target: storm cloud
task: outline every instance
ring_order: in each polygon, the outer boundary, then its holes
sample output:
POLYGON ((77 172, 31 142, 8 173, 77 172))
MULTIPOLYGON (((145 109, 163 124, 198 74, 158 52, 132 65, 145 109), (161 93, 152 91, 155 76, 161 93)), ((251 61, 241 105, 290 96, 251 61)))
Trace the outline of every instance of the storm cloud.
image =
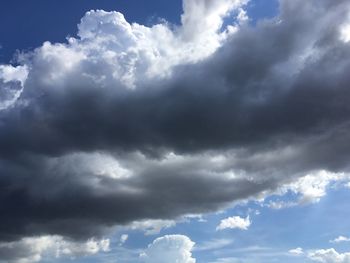
POLYGON ((281 0, 278 16, 260 21, 254 26, 235 19, 232 25, 222 28, 225 16, 236 17, 248 1, 219 0, 217 6, 205 1, 184 2, 183 26, 170 26, 165 23, 148 27, 128 23, 118 12, 91 11, 82 19, 77 38, 70 38, 66 44, 45 43, 33 52, 22 54, 19 59, 23 66, 15 67, 5 65, 0 68, 0 211, 0 240, 9 241, 35 235, 60 235, 78 239, 101 235, 110 227, 144 219, 173 219, 188 214, 215 211, 234 202, 264 195, 315 171, 325 170, 334 173, 349 172, 350 70, 350 44, 344 34, 350 34, 343 30, 350 22, 350 3, 345 0, 281 0))

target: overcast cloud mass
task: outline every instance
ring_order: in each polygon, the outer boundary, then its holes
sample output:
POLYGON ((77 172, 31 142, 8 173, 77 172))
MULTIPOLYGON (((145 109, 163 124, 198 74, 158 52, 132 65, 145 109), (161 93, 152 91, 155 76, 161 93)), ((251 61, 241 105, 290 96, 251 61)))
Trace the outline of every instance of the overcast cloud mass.
MULTIPOLYGON (((348 181, 350 146, 350 102, 350 2, 346 0, 281 0, 278 16, 260 21, 255 26, 249 24, 244 10, 247 0, 184 0, 180 27, 164 22, 149 27, 127 22, 121 13, 98 10, 87 12, 78 26, 78 37, 68 39, 66 43, 45 43, 32 52, 20 53, 17 66, 0 65, 0 215, 0 257, 19 259, 4 248, 7 243, 22 245, 29 236, 51 236, 62 242, 64 237, 72 242, 94 238, 101 239, 113 226, 128 225, 138 220, 155 219, 173 220, 188 214, 199 214, 217 211, 240 201, 263 198, 271 194, 291 190, 300 195, 299 203, 313 202, 323 196, 328 181, 348 181), (231 24, 224 23, 225 17, 235 17, 231 24), (305 181, 314 186, 305 190, 305 181)), ((193 243, 181 236, 163 237, 170 242, 180 242, 186 251, 182 262, 195 262, 190 253, 193 243)), ((328 255, 337 251, 316 251, 309 257, 320 261, 328 255)), ((145 258, 153 254, 162 239, 158 239, 146 250, 145 258)), ((347 262, 348 255, 337 254, 341 262, 347 262)), ((90 253, 88 248, 80 247, 80 253, 90 253)), ((271 203, 272 207, 295 205, 271 203)), ((98 250, 108 249, 97 241, 98 250)), ((33 257, 39 253, 32 249, 33 257)))

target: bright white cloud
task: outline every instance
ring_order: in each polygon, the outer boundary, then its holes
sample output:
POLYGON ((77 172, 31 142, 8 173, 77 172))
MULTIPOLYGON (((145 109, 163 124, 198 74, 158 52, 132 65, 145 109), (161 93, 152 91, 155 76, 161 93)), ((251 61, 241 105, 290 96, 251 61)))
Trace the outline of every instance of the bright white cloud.
POLYGON ((105 252, 109 251, 110 243, 109 239, 95 240, 91 239, 83 243, 67 240, 60 236, 43 236, 41 237, 36 237, 24 238, 18 241, 12 242, 6 242, 0 243, 0 253, 3 257, 0 262, 23 263, 32 263, 41 261, 45 256, 58 258, 63 257, 73 258, 92 255, 96 254, 100 252, 105 252))
POLYGON ((245 218, 242 218, 238 216, 233 216, 235 217, 231 217, 221 220, 221 221, 219 225, 216 229, 217 230, 231 229, 235 229, 248 230, 248 229, 251 224, 251 222, 249 216, 245 218))
POLYGON ((143 262, 148 263, 165 263, 163 262, 172 263, 194 263, 197 261, 192 256, 191 252, 195 244, 195 243, 190 240, 187 236, 179 235, 167 235, 154 240, 148 247, 140 256, 143 262))
POLYGON ((327 189, 332 183, 339 182, 346 184, 349 179, 349 174, 345 173, 333 173, 325 170, 321 170, 313 173, 308 174, 291 183, 281 186, 277 192, 278 195, 283 195, 290 191, 298 196, 298 200, 294 201, 293 200, 283 201, 271 201, 266 205, 273 209, 278 209, 287 208, 295 206, 319 202, 321 198, 327 194, 327 189))
POLYGON ((2 79, 5 83, 8 82, 17 81, 21 82, 22 86, 24 84, 27 78, 28 74, 28 67, 26 66, 20 66, 14 67, 10 65, 0 65, 0 79, 2 79))
POLYGON ((10 65, 0 65, 0 111, 9 107, 15 103, 20 96, 23 90, 23 86, 27 78, 28 74, 28 66, 20 66, 14 67, 10 65))
POLYGON ((330 243, 335 243, 346 242, 350 242, 350 238, 348 237, 342 236, 340 236, 332 240, 330 240, 330 243))
POLYGON ((329 248, 331 249, 323 249, 314 251, 309 253, 308 255, 309 259, 310 259, 317 262, 326 263, 350 263, 350 253, 339 253, 333 248, 329 248))
POLYGON ((341 36, 341 40, 347 43, 348 42, 350 42, 350 23, 348 23, 343 25, 342 25, 340 30, 341 36))
MULTIPOLYGON (((224 0, 214 1, 193 0, 184 2, 184 12, 182 16, 182 24, 178 27, 169 25, 165 22, 148 27, 135 23, 130 24, 121 13, 115 11, 111 12, 100 10, 93 10, 86 13, 78 27, 78 38, 69 38, 67 44, 53 44, 47 41, 40 48, 36 49, 33 58, 27 58, 33 66, 30 75, 35 81, 49 87, 54 85, 62 89, 68 81, 83 83, 91 82, 101 87, 117 87, 136 88, 140 82, 144 84, 149 81, 170 76, 173 67, 181 64, 194 63, 206 58, 219 48, 232 30, 235 22, 222 29, 224 18, 235 10, 241 20, 243 7, 249 1, 245 0, 224 0)), ((25 54, 21 60, 26 62, 25 54)), ((11 68, 6 68, 8 72, 11 68)))

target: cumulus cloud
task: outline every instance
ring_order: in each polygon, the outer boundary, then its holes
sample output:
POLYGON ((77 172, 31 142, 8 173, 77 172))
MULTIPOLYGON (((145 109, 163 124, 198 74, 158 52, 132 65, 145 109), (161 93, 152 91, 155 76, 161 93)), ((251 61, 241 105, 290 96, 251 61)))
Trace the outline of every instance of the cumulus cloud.
POLYGON ((245 218, 242 218, 238 216, 233 216, 235 217, 231 217, 221 220, 219 226, 217 226, 216 230, 233 229, 235 229, 248 230, 248 229, 251 224, 251 222, 249 216, 245 218))
POLYGON ((326 195, 327 189, 336 183, 346 185, 350 178, 349 173, 334 173, 327 171, 322 170, 308 174, 289 184, 285 184, 274 193, 279 196, 282 196, 288 193, 292 193, 296 196, 296 200, 288 201, 271 201, 266 205, 273 209, 281 209, 295 206, 300 205, 310 204, 319 202, 322 197, 326 195))
POLYGON ((174 220, 187 214, 200 214, 221 209, 235 202, 268 195, 286 187, 301 194, 300 203, 317 200, 325 194, 327 183, 349 173, 349 89, 350 49, 341 32, 350 11, 349 0, 280 0, 280 14, 274 18, 258 22, 255 27, 239 22, 246 20, 244 10, 246 1, 230 0, 211 1, 201 0, 192 1, 186 0, 181 25, 177 26, 162 23, 148 27, 126 21, 121 13, 98 10, 87 12, 78 27, 78 36, 65 43, 45 43, 32 52, 21 54, 18 67, 3 65, 0 69, 0 215, 0 241, 17 242, 25 237, 42 234, 66 236, 78 240, 100 235, 116 225, 127 225, 146 220, 174 220), (223 23, 225 17, 235 17, 231 23, 223 23))
POLYGON ((148 247, 140 256, 143 262, 148 263, 163 263, 165 259, 170 263, 194 263, 197 261, 192 256, 191 252, 195 244, 195 243, 190 240, 187 236, 179 235, 167 235, 154 240, 148 247))
POLYGON ((77 257, 93 255, 103 251, 104 252, 109 251, 109 246, 110 242, 109 239, 104 239, 97 241, 92 239, 87 241, 85 243, 67 240, 60 236, 43 236, 39 237, 24 238, 18 241, 10 242, 0 242, 0 256, 1 254, 0 262, 26 263, 39 262, 45 258, 43 257, 54 257, 58 258, 63 257, 73 258, 77 257))
POLYGON ((329 248, 331 249, 325 249, 317 250, 308 254, 308 257, 312 260, 316 262, 327 263, 349 263, 350 261, 350 253, 341 253, 337 252, 334 248, 329 248))
POLYGON ((20 66, 14 67, 10 65, 0 65, 0 111, 6 109, 10 107, 18 100, 21 95, 23 88, 23 86, 27 78, 28 74, 28 70, 27 66, 20 66))
POLYGON ((350 238, 348 237, 342 236, 338 236, 338 237, 332 240, 330 240, 330 243, 337 243, 346 242, 350 242, 350 238))

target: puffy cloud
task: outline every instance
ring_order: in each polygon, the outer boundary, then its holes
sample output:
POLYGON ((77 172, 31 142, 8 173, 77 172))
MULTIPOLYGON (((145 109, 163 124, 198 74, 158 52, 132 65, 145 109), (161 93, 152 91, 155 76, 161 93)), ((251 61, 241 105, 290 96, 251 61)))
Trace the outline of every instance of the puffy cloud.
POLYGON ((172 26, 164 23, 147 27, 134 23, 130 25, 119 12, 90 11, 82 18, 77 38, 70 38, 67 43, 45 43, 30 54, 21 55, 21 67, 1 66, 1 93, 0 134, 0 238, 5 242, 19 241, 22 237, 42 234, 67 236, 78 239, 100 235, 114 225, 127 226, 136 221, 151 220, 173 220, 187 214, 199 214, 217 210, 238 201, 265 196, 280 190, 285 185, 302 195, 301 202, 320 199, 325 193, 326 185, 331 179, 318 171, 325 171, 331 175, 347 173, 349 169, 349 88, 350 48, 339 36, 340 26, 347 22, 350 5, 348 1, 312 0, 280 0, 280 14, 275 18, 259 22, 256 26, 238 25, 245 15, 241 11, 246 1, 215 1, 198 0, 185 2, 181 26, 172 26), (234 35, 229 27, 222 28, 224 16, 239 16, 230 25, 236 28, 234 35), (194 30, 202 25, 204 30, 194 30))
POLYGON ((23 90, 23 86, 26 80, 28 74, 28 70, 27 66, 20 66, 14 67, 10 65, 0 65, 0 111, 8 108, 12 106, 20 97, 23 90))
POLYGON ((342 236, 340 236, 332 240, 330 240, 330 243, 335 243, 346 242, 350 242, 350 238, 348 237, 342 236))
POLYGON ((350 253, 339 253, 333 248, 329 248, 331 249, 325 249, 317 250, 313 252, 310 252, 308 255, 309 258, 314 261, 324 263, 349 263, 350 261, 350 253))
POLYGON ((102 251, 109 251, 109 240, 105 239, 98 241, 91 239, 84 243, 66 240, 60 236, 44 236, 40 237, 36 237, 24 238, 18 241, 12 242, 0 242, 0 256, 1 254, 0 262, 26 263, 39 262, 45 257, 67 257, 72 258, 97 254, 102 251))
POLYGON ((248 229, 251 224, 251 222, 249 216, 246 218, 242 218, 238 216, 233 216, 235 217, 231 217, 221 220, 221 221, 219 225, 216 229, 218 230, 231 229, 235 229, 248 230, 248 229))
POLYGON ((168 235, 155 239, 153 243, 149 245, 145 252, 140 255, 141 259, 146 263, 163 263, 165 258, 169 263, 195 263, 196 259, 192 258, 192 254, 191 252, 195 244, 195 243, 191 241, 188 237, 181 235, 168 235))
POLYGON ((289 184, 284 185, 277 190, 275 194, 283 196, 289 192, 294 193, 297 197, 297 201, 270 201, 267 206, 274 209, 279 209, 291 207, 298 205, 302 205, 315 203, 319 202, 322 197, 326 195, 328 186, 329 187, 334 183, 338 183, 346 184, 350 178, 349 174, 343 173, 334 173, 322 170, 308 174, 289 184))

